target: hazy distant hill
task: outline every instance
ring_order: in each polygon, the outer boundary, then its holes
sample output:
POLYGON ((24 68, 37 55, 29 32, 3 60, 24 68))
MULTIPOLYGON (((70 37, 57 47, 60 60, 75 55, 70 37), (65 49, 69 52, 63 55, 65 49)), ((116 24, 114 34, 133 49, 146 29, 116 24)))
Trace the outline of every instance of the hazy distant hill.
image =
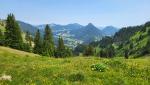
POLYGON ((34 34, 37 30, 37 29, 39 29, 34 26, 30 24, 20 21, 18 21, 18 23, 20 27, 23 32, 29 31, 33 36, 34 34))
MULTIPOLYGON (((77 23, 73 23, 73 24, 62 25, 56 24, 49 24, 49 26, 54 30, 52 31, 64 30, 62 29, 73 30, 78 29, 82 27, 83 27, 83 26, 77 23)), ((42 24, 44 25, 38 25, 37 28, 42 29, 44 29, 46 25, 47 24, 42 24)))
POLYGON ((111 36, 115 34, 119 29, 115 27, 111 26, 106 26, 106 27, 102 29, 102 32, 107 36, 111 36))

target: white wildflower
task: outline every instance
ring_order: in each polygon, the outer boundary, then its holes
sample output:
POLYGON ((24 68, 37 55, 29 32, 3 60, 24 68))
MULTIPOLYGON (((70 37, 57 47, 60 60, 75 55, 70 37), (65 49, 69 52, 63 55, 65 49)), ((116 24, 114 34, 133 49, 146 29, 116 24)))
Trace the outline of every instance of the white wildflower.
POLYGON ((9 75, 3 74, 0 78, 0 80, 7 80, 12 81, 12 77, 9 75))

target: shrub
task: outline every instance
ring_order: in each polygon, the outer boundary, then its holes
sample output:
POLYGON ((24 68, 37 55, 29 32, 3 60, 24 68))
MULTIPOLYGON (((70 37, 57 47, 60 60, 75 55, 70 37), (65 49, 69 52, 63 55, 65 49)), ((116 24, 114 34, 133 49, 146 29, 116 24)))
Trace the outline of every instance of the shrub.
POLYGON ((80 73, 76 73, 78 74, 72 74, 69 76, 69 80, 73 82, 76 81, 83 81, 85 78, 84 74, 80 73))
POLYGON ((93 64, 91 67, 92 71, 96 71, 103 72, 107 69, 106 65, 102 64, 93 64))

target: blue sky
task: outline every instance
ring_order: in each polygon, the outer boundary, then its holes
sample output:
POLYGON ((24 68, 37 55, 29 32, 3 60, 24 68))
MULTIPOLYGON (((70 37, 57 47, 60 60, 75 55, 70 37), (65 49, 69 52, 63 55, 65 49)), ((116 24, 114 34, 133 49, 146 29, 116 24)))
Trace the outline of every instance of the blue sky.
POLYGON ((146 21, 150 21, 150 0, 1 0, 0 3, 0 18, 1 18, 5 19, 9 12, 10 13, 14 13, 16 17, 17 20, 21 20, 22 21, 27 22, 34 25, 52 23, 63 24, 74 23, 78 23, 84 25, 88 24, 90 22, 96 25, 97 26, 103 26, 112 25, 118 27, 128 26, 142 24, 146 22, 146 21))

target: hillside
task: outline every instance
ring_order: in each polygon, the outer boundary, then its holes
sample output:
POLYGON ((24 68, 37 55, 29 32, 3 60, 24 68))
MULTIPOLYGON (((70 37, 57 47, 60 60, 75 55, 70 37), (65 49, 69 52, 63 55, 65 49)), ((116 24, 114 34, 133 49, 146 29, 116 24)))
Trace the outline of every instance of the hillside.
POLYGON ((103 37, 100 41, 92 42, 89 44, 94 47, 96 47, 94 48, 98 51, 96 51, 95 55, 100 56, 100 54, 104 56, 104 57, 108 56, 107 57, 111 55, 111 57, 120 56, 125 56, 125 53, 129 58, 129 56, 132 57, 136 58, 137 57, 141 57, 147 55, 149 55, 150 53, 150 22, 145 22, 147 23, 137 26, 135 26, 125 27, 121 29, 117 32, 116 32, 114 36, 109 36, 103 37), (109 49, 114 49, 112 50, 109 49))
POLYGON ((129 54, 134 56, 138 56, 136 57, 141 56, 142 56, 146 54, 149 54, 150 52, 149 46, 150 42, 149 44, 150 40, 150 27, 149 26, 145 28, 147 29, 144 31, 142 31, 142 30, 135 33, 135 35, 134 35, 131 37, 130 37, 128 42, 124 44, 124 47, 120 49, 122 50, 125 49, 130 49, 130 50, 129 54))
POLYGON ((40 84, 49 85, 121 85, 119 84, 128 85, 149 85, 150 71, 150 61, 149 63, 150 58, 137 59, 133 59, 125 60, 120 58, 110 59, 102 59, 94 57, 79 57, 65 58, 63 59, 59 58, 55 58, 41 57, 38 55, 33 54, 4 47, 0 47, 0 69, 0 79, 1 79, 4 74, 9 77, 5 80, 0 80, 0 84, 1 85, 16 85, 20 84, 25 85, 42 85, 40 84), (105 68, 104 72, 94 71, 92 70, 91 65, 95 64, 104 65, 105 67, 101 66, 103 67, 100 68, 105 68))

